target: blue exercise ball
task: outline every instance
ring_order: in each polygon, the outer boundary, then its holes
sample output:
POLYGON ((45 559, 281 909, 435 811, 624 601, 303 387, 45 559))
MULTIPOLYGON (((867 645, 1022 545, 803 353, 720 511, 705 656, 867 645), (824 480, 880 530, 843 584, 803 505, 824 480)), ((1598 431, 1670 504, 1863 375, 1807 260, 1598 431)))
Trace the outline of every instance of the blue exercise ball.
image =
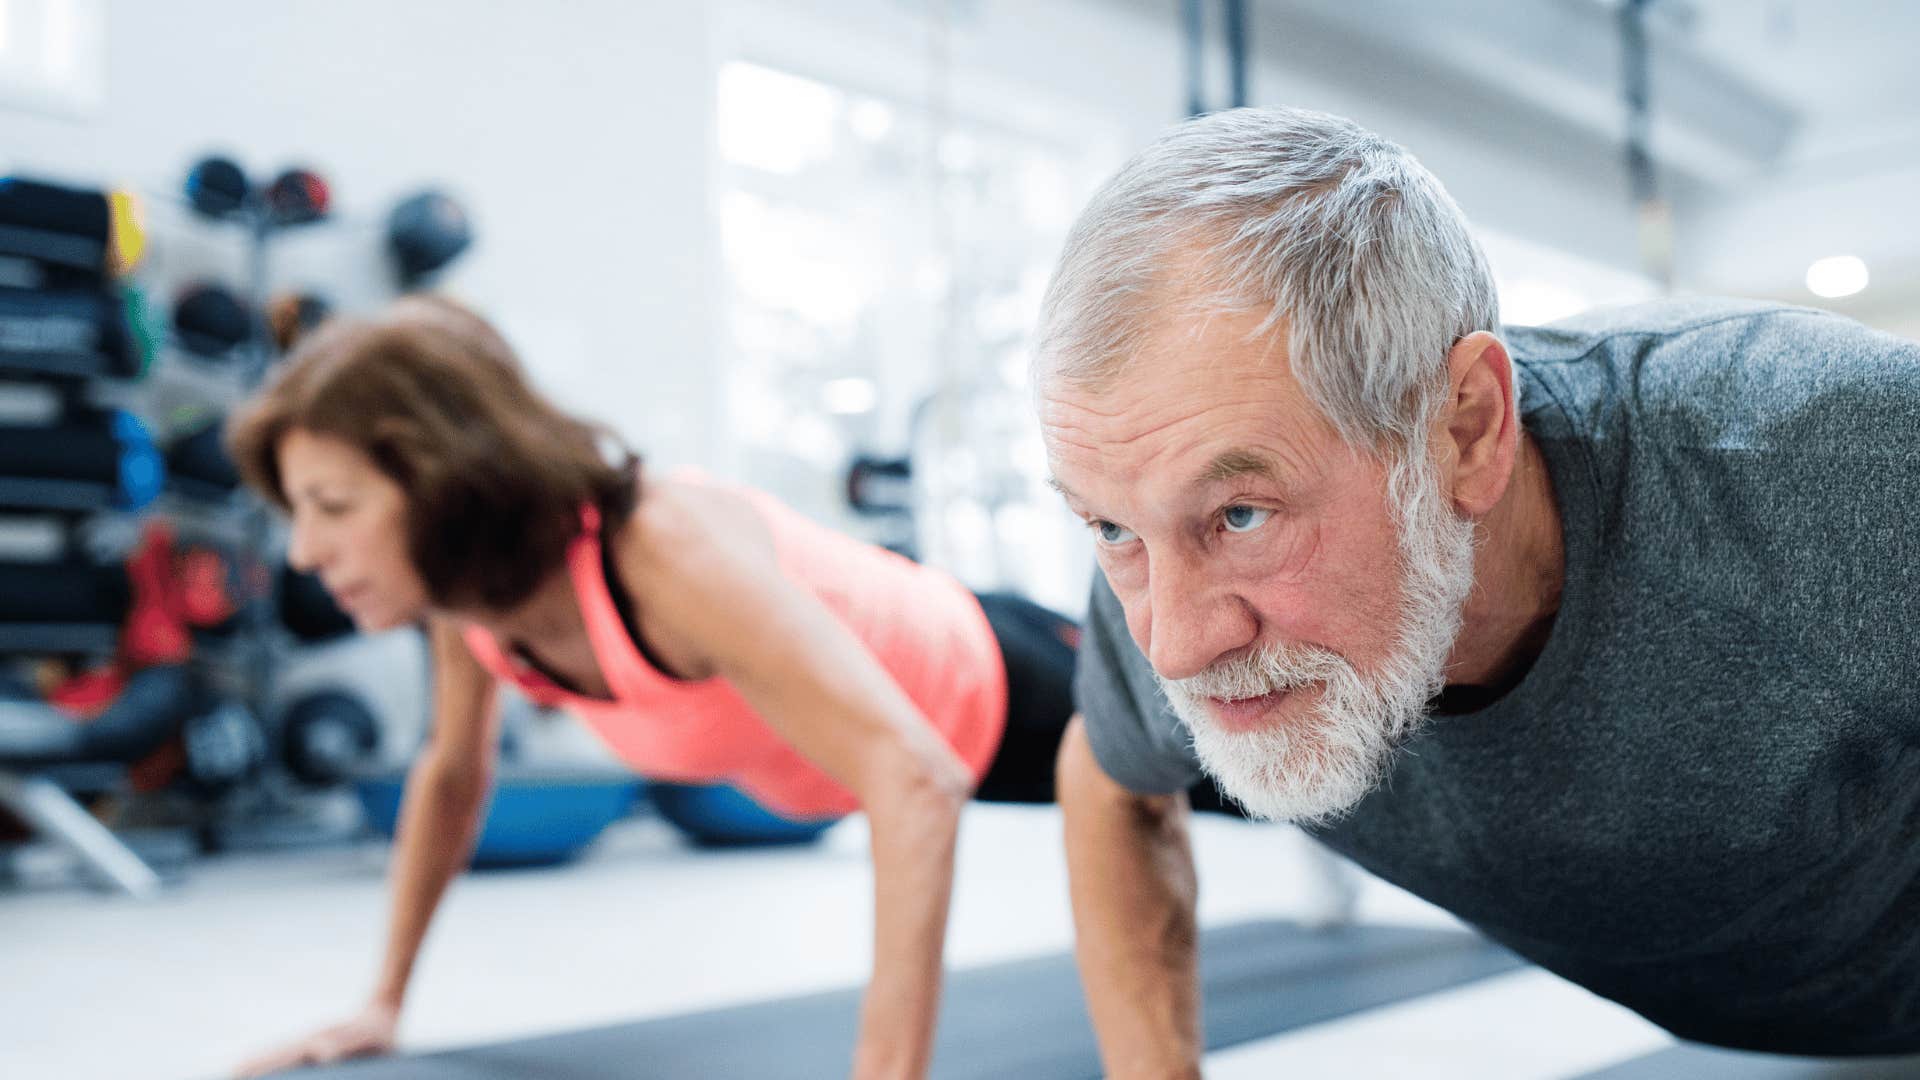
POLYGON ((729 785, 696 785, 656 782, 649 785, 649 794, 658 812, 697 845, 720 847, 789 845, 813 842, 840 818, 796 820, 777 815, 729 785))
MULTIPOLYGON (((576 857, 612 822, 627 814, 642 786, 633 775, 595 770, 504 766, 498 775, 471 864, 478 868, 558 864, 576 857)), ((370 823, 381 833, 392 838, 397 824, 405 779, 404 771, 389 770, 359 775, 353 785, 370 823)))

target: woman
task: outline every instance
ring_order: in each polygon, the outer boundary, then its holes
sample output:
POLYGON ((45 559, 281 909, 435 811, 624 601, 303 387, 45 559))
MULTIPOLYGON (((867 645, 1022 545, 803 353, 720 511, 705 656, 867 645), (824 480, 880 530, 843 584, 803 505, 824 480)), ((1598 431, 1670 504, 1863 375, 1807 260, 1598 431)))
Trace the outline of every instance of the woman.
POLYGON ((564 414, 530 388, 505 341, 479 317, 444 299, 405 298, 375 321, 336 321, 313 333, 229 429, 230 451, 250 485, 291 515, 290 563, 318 574, 341 606, 367 631, 426 620, 435 684, 432 738, 412 768, 394 850, 392 915, 384 963, 371 1000, 351 1018, 246 1066, 251 1074, 391 1049, 410 968, 445 887, 468 863, 495 753, 495 686, 502 681, 575 711, 633 768, 647 777, 734 784, 775 812, 801 820, 867 812, 875 874, 875 969, 865 997, 853 1072, 860 1077, 924 1076, 931 1051, 959 813, 967 798, 1050 801, 1054 752, 1071 713, 1072 624, 1021 600, 974 596, 948 576, 817 526, 761 492, 644 471, 630 455, 609 463, 607 433, 564 414))

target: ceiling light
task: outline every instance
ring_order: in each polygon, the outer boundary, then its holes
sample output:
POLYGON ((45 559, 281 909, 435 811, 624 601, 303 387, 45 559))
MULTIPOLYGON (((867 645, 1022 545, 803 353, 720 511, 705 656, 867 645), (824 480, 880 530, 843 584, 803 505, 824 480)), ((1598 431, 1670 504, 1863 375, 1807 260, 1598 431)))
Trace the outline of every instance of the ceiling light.
POLYGON ((1867 266, 1860 258, 1848 255, 1822 258, 1811 263, 1807 270, 1805 280, 1807 288, 1817 296, 1830 299, 1849 296, 1861 291, 1868 285, 1869 277, 1867 266))

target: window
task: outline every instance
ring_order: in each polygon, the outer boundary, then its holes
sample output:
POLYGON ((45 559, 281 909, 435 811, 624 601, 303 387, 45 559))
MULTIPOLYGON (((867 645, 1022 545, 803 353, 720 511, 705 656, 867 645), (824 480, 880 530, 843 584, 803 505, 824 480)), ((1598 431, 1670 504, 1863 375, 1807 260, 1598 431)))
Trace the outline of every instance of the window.
POLYGON ((80 118, 99 110, 105 95, 105 14, 100 0, 0 0, 0 106, 80 118))
POLYGON ((1052 264, 1081 201, 1099 177, 1099 167, 1071 142, 980 117, 936 116, 923 104, 737 60, 720 66, 717 103, 718 195, 728 348, 724 412, 735 440, 732 470, 816 518, 857 533, 868 529, 843 502, 844 471, 854 453, 914 454, 918 552, 977 588, 1014 588, 1071 611, 1083 604, 1087 570, 1079 562, 1083 541, 1045 482, 1045 463, 1025 389, 1026 348, 1052 264))

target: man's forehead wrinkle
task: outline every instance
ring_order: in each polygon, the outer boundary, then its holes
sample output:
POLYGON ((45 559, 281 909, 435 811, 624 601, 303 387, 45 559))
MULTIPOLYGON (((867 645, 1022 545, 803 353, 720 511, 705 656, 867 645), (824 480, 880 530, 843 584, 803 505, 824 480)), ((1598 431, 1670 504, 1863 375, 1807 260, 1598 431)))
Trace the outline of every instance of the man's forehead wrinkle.
POLYGON ((1045 436, 1046 440, 1054 445, 1089 452, 1095 452, 1100 448, 1094 443, 1080 440, 1061 434, 1054 433, 1051 428, 1045 436))
MULTIPOLYGON (((1102 410, 1090 404, 1065 400, 1058 398, 1048 398, 1043 405, 1043 412, 1084 413, 1105 419, 1110 419, 1121 416, 1127 411, 1122 404, 1115 403, 1110 410, 1102 410)), ((1093 395, 1093 400, 1102 400, 1110 395, 1093 395)), ((1052 420, 1042 421, 1051 424, 1052 420)))
POLYGON ((1201 484, 1216 483, 1242 476, 1253 475, 1276 481, 1280 479, 1280 470, 1269 456, 1251 448, 1235 448, 1215 456, 1195 481, 1201 484))
POLYGON ((1172 403, 1160 400, 1142 409, 1120 409, 1110 412, 1103 412, 1064 402, 1057 403, 1064 412, 1085 412, 1101 421, 1122 421, 1146 412, 1145 427, 1109 435, 1085 430, 1088 425, 1076 422, 1072 416, 1049 415, 1043 419, 1043 433, 1053 441, 1090 450, 1126 446, 1162 433, 1179 425, 1201 421, 1222 408, 1234 408, 1246 403, 1230 401, 1213 404, 1203 403, 1167 414, 1172 403))

